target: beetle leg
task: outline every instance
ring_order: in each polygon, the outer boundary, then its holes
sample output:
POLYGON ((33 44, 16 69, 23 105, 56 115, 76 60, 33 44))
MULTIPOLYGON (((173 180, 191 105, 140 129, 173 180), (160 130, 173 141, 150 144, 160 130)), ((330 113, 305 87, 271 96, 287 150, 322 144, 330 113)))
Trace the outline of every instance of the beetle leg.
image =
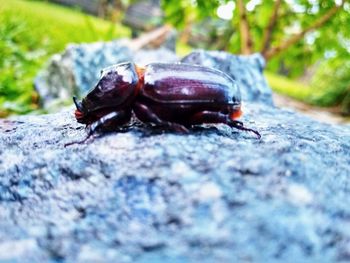
POLYGON ((65 147, 74 144, 81 144, 85 142, 98 130, 108 130, 117 127, 126 123, 130 121, 131 115, 131 111, 114 111, 116 112, 111 112, 101 117, 101 118, 87 126, 87 135, 83 140, 79 141, 75 141, 68 143, 64 145, 65 147))
POLYGON ((101 130, 105 131, 114 129, 119 126, 124 124, 130 121, 131 115, 131 111, 114 111, 116 112, 111 112, 103 116, 99 119, 91 124, 87 126, 88 135, 90 135, 94 134, 97 130, 101 130))
POLYGON ((248 128, 244 127, 241 122, 234 120, 229 119, 228 125, 231 127, 233 127, 240 130, 252 132, 256 135, 258 139, 261 139, 261 136, 259 132, 255 130, 248 128))
POLYGON ((147 105, 137 102, 134 105, 133 109, 136 116, 139 120, 145 123, 152 123, 157 125, 166 127, 174 131, 179 132, 187 133, 188 129, 184 126, 180 124, 171 122, 165 121, 158 117, 147 105))
POLYGON ((222 123, 235 128, 241 130, 252 132, 257 135, 258 139, 262 138, 261 137, 260 133, 252 129, 244 127, 243 123, 242 122, 230 119, 229 116, 219 112, 207 111, 203 111, 195 114, 190 118, 190 123, 193 124, 214 123, 222 123))

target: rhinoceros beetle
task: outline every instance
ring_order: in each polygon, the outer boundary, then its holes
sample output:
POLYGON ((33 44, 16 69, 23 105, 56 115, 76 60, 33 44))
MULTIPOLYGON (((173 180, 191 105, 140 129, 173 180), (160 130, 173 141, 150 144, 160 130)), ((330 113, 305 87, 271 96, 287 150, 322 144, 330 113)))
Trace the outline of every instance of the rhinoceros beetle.
POLYGON ((101 77, 94 88, 79 102, 73 97, 76 107, 75 116, 78 122, 87 125, 88 134, 87 139, 97 130, 109 129, 119 127, 129 122, 133 112, 138 119, 144 123, 148 123, 178 132, 188 132, 188 128, 194 125, 206 123, 223 123, 240 130, 253 132, 260 138, 260 133, 254 130, 244 127, 242 122, 236 120, 241 114, 241 98, 239 89, 235 81, 223 72, 208 67, 179 63, 151 63, 144 67, 140 67, 130 61, 108 67, 101 71, 101 77))

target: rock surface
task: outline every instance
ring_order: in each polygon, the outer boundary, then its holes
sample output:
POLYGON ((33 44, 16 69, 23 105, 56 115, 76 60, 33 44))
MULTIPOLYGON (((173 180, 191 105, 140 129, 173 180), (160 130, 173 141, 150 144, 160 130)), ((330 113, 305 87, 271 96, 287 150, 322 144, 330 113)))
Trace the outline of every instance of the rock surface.
MULTIPOLYGON (((57 114, 16 117, 0 121, 0 262, 181 262, 350 262, 350 127, 322 124, 291 111, 277 109, 272 106, 271 93, 262 75, 263 63, 259 55, 248 57, 235 57, 226 53, 198 51, 185 58, 186 62, 215 67, 236 78, 241 88, 245 114, 242 119, 246 126, 257 129, 263 136, 260 141, 252 134, 232 130, 224 125, 203 125, 184 135, 162 132, 135 122, 128 128, 98 137, 82 145, 73 145, 65 148, 64 144, 85 138, 85 129, 74 120, 72 107, 57 114)), ((93 72, 113 56, 85 56, 80 54, 77 59, 58 62, 56 75, 46 75, 50 80, 48 87, 52 88, 63 79, 70 85, 84 92, 96 76, 93 72), (80 65, 76 68, 72 67, 72 60, 80 65)), ((114 51, 125 59, 132 55, 116 45, 114 51)), ((164 53, 154 52, 155 59, 164 58, 164 53)), ((139 56, 150 62, 148 53, 139 56)), ((78 54, 79 47, 71 53, 78 54)))
POLYGON ((95 85, 100 76, 100 72, 105 67, 127 61, 131 61, 143 65, 153 62, 163 61, 164 62, 173 62, 178 61, 176 54, 172 51, 166 48, 162 48, 155 50, 143 49, 136 51, 130 49, 127 41, 119 40, 108 42, 100 42, 88 44, 75 44, 69 45, 63 53, 52 56, 44 69, 40 71, 35 80, 35 87, 41 98, 42 105, 47 108, 59 101, 64 101, 71 100, 72 96, 83 96, 95 85))
MULTIPOLYGON (((95 85, 100 76, 101 70, 106 67, 115 64, 127 61, 132 61, 141 65, 146 65, 153 62, 179 62, 178 58, 173 50, 164 47, 159 49, 141 49, 133 52, 126 41, 120 40, 118 41, 93 43, 91 44, 79 44, 70 45, 63 53, 54 55, 50 60, 47 65, 37 76, 35 82, 35 86, 40 96, 42 103, 45 108, 49 108, 58 101, 64 101, 71 100, 72 96, 85 96, 87 92, 95 85)), ((230 54, 226 52, 210 51, 199 50, 189 54, 181 60, 181 62, 201 65, 218 69, 226 73, 236 80, 241 88, 241 92, 243 101, 252 102, 258 102, 266 104, 273 105, 272 98, 272 93, 262 73, 265 65, 264 59, 260 54, 256 54, 248 56, 239 56, 230 54)), ((175 39, 164 42, 165 47, 175 43, 175 39)))
POLYGON ((73 118, 72 109, 50 115, 17 117, 0 121, 0 262, 243 262, 350 262, 350 127, 322 124, 295 113, 259 104, 247 104, 243 120, 246 125, 261 131, 262 139, 258 140, 251 134, 232 130, 224 125, 204 126, 184 135, 158 132, 137 124, 123 132, 106 134, 83 145, 75 145, 65 148, 64 144, 85 137, 85 131, 73 118))

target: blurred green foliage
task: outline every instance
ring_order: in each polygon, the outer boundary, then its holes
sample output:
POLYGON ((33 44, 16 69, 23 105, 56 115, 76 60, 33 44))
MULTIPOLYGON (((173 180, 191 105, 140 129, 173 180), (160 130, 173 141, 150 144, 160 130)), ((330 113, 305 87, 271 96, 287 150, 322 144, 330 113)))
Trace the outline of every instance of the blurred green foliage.
POLYGON ((38 71, 43 65, 50 55, 62 51, 68 43, 92 42, 99 40, 108 40, 122 36, 128 36, 130 33, 127 28, 83 14, 77 10, 73 10, 44 2, 25 1, 13 0, 5 0, 0 2, 0 117, 5 116, 11 112, 20 113, 25 113, 37 108, 37 96, 33 88, 33 79, 38 71))
MULTIPOLYGON (((163 0, 162 3, 166 16, 166 20, 172 24, 182 32, 188 28, 192 28, 196 31, 198 25, 202 25, 201 30, 202 35, 206 34, 209 38, 207 43, 200 42, 196 43, 192 42, 192 45, 204 46, 213 49, 222 38, 226 41, 221 45, 223 49, 239 55, 241 51, 240 34, 239 30, 240 20, 237 5, 237 1, 225 0, 215 0, 211 1, 201 0, 163 0), (217 13, 217 8, 230 2, 234 2, 233 17, 229 20, 220 19, 217 13), (211 31, 215 28, 216 32, 211 31)), ((350 6, 348 2, 344 7, 339 10, 335 15, 318 29, 308 33, 295 44, 283 50, 283 52, 274 56, 268 62, 268 69, 275 72, 282 73, 287 76, 291 77, 298 76, 304 72, 307 67, 322 59, 327 51, 332 51, 336 53, 336 57, 348 52, 350 35, 350 6)), ((300 0, 298 1, 281 1, 278 14, 278 18, 273 29, 270 47, 277 46, 290 37, 311 25, 335 6, 334 0, 311 1, 307 0, 300 0)), ((250 25, 250 33, 253 44, 253 52, 259 52, 262 50, 263 38, 264 33, 269 24, 274 7, 275 1, 271 0, 264 1, 244 1, 247 11, 247 19, 250 25)), ((196 36, 196 32, 192 32, 196 36)))
POLYGON ((311 87, 300 82, 292 80, 290 78, 266 71, 264 74, 270 86, 275 92, 287 95, 290 97, 295 99, 301 101, 308 103, 312 103, 311 102, 310 98, 312 94, 312 90, 311 87))
POLYGON ((312 79, 310 85, 306 85, 283 76, 278 75, 270 72, 265 72, 265 76, 269 84, 273 90, 279 93, 287 95, 297 100, 313 105, 325 107, 339 107, 338 111, 345 115, 350 115, 350 59, 330 59, 325 61, 324 61, 318 65, 318 69, 312 79))
POLYGON ((325 61, 320 65, 318 70, 312 80, 311 84, 311 88, 313 92, 311 97, 310 102, 321 106, 330 106, 339 105, 342 113, 349 115, 350 113, 350 58, 339 58, 337 59, 332 59, 325 61))
MULTIPOLYGON (((108 40, 118 37, 131 35, 127 28, 84 14, 78 11, 41 1, 3 0, 0 4, 0 117, 5 116, 12 112, 25 113, 38 108, 38 99, 33 87, 33 79, 38 71, 52 54, 62 51, 68 43, 91 42, 99 40, 108 40)), ((308 33, 299 42, 268 60, 266 77, 274 90, 305 102, 322 106, 340 106, 343 113, 350 114, 350 40, 350 3, 346 4, 335 16, 316 31, 308 33), (301 84, 290 79, 303 75, 306 70, 315 63, 318 65, 309 85, 301 84)), ((178 53, 185 56, 192 47, 228 51, 232 53, 241 53, 239 25, 240 20, 237 9, 237 1, 221 0, 163 0, 162 5, 166 14, 166 19, 180 30, 182 42, 177 43, 178 53), (226 20, 218 18, 217 10, 220 6, 234 2, 233 18, 226 20)), ((277 46, 289 37, 311 24, 334 6, 334 0, 311 1, 301 0, 299 1, 281 1, 279 17, 273 31, 270 46, 277 46)), ((245 1, 248 12, 247 16, 253 41, 253 52, 261 51, 264 32, 270 21, 275 1, 268 0, 264 1, 245 1)), ((134 1, 125 1, 126 6, 134 1)))
MULTIPOLYGON (((296 43, 269 58, 267 65, 267 71, 294 79, 303 75, 307 69, 316 63, 321 64, 309 85, 294 84, 293 89, 293 82, 289 81, 287 86, 285 79, 269 74, 275 90, 306 102, 324 106, 341 106, 344 113, 350 113, 349 99, 350 93, 348 78, 350 73, 348 68, 339 69, 345 60, 350 60, 350 1, 345 1, 344 6, 338 9, 336 13, 320 27, 303 35, 296 43)), ((238 0, 215 0, 211 1, 199 0, 163 0, 162 4, 166 14, 166 20, 188 35, 182 38, 195 48, 219 49, 228 51, 237 54, 241 53, 241 43, 240 24, 241 20, 238 10, 238 0), (234 6, 232 18, 225 20, 219 18, 217 11, 220 6, 224 6, 224 9, 228 9, 228 4, 234 6)), ((313 25, 321 18, 327 15, 335 7, 335 0, 310 1, 306 0, 297 1, 281 1, 276 22, 273 27, 269 48, 278 47, 287 40, 313 25)), ((266 31, 270 24, 276 0, 243 1, 247 12, 247 20, 250 26, 249 31, 253 44, 251 52, 262 52, 266 31)), ((342 1, 336 1, 338 4, 342 1)))

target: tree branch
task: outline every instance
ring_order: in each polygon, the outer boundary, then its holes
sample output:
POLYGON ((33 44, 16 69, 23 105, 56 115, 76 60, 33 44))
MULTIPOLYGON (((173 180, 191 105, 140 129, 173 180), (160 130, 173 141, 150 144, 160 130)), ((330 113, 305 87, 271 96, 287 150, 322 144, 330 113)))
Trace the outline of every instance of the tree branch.
POLYGON ((281 3, 281 0, 276 0, 275 2, 271 16, 269 20, 269 23, 265 29, 263 35, 263 39, 262 43, 261 54, 263 54, 264 55, 270 47, 271 43, 272 33, 275 26, 277 22, 278 15, 278 11, 281 3))
POLYGON ((143 34, 139 37, 130 41, 127 41, 127 44, 131 49, 136 51, 147 46, 158 47, 165 42, 167 37, 170 33, 172 29, 169 25, 165 25, 163 26, 155 29, 149 32, 143 34))
POLYGON ((251 54, 253 45, 252 39, 250 35, 250 31, 247 17, 246 8, 245 8, 243 0, 238 0, 238 9, 240 21, 239 24, 240 29, 241 47, 241 53, 244 54, 251 54))
POLYGON ((264 56, 267 60, 283 51, 291 46, 297 42, 305 36, 305 34, 318 28, 322 26, 334 16, 337 12, 344 4, 346 0, 342 0, 341 4, 340 5, 336 5, 330 9, 322 16, 318 19, 312 24, 304 29, 300 32, 299 33, 292 36, 279 45, 275 47, 271 48, 267 51, 265 52, 264 56))

